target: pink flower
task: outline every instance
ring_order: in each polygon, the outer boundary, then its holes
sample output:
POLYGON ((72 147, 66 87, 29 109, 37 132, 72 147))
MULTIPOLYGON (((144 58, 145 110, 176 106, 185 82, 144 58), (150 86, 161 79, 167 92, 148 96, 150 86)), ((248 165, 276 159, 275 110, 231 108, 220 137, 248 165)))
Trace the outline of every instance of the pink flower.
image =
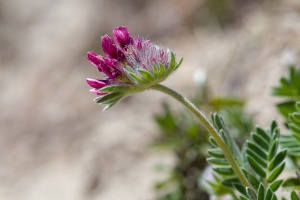
POLYGON ((153 85, 157 84, 165 79, 170 74, 178 68, 181 63, 182 62, 176 63, 175 56, 170 50, 157 45, 150 41, 144 39, 139 36, 133 39, 126 27, 122 26, 114 29, 113 32, 114 39, 106 35, 100 38, 103 51, 107 57, 104 57, 93 52, 87 52, 87 60, 105 75, 103 80, 93 79, 87 79, 87 83, 94 89, 89 90, 100 97, 100 99, 97 98, 96 102, 106 104, 110 106, 114 104, 124 96, 140 91, 144 90, 153 85))

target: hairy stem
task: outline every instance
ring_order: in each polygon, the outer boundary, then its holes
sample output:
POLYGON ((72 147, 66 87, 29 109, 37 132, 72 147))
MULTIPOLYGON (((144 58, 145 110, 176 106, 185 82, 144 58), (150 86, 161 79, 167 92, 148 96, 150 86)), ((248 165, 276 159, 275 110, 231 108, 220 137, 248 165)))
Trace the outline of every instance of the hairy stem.
POLYGON ((201 123, 207 130, 211 135, 217 143, 227 159, 233 169, 238 177, 245 188, 250 186, 245 176, 242 172, 240 168, 235 159, 231 153, 231 152, 223 140, 219 135, 217 131, 201 111, 199 111, 193 103, 185 97, 176 92, 169 88, 160 84, 156 84, 158 85, 151 86, 150 89, 160 91, 171 96, 180 102, 186 107, 198 118, 201 123))

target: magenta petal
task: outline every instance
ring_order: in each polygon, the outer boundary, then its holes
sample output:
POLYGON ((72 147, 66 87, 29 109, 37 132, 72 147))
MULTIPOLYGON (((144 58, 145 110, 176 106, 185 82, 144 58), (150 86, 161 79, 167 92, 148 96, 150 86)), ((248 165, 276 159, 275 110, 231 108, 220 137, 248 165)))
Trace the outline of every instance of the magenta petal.
POLYGON ((106 94, 108 93, 101 92, 95 89, 91 89, 90 92, 95 94, 99 96, 101 96, 106 94))
POLYGON ((105 86, 107 84, 103 81, 95 79, 87 78, 86 80, 87 82, 91 87, 99 89, 105 86))
POLYGON ((113 30, 113 34, 116 41, 117 41, 121 48, 123 48, 129 45, 129 44, 133 44, 133 38, 131 37, 129 32, 127 28, 123 26, 121 26, 113 30))
POLYGON ((100 62, 99 57, 96 53, 92 52, 88 52, 87 54, 87 58, 90 63, 97 67, 99 66, 100 62))
POLYGON ((102 37, 101 36, 101 41, 103 52, 110 58, 118 59, 119 55, 118 57, 118 50, 114 41, 114 40, 107 35, 106 35, 102 37))

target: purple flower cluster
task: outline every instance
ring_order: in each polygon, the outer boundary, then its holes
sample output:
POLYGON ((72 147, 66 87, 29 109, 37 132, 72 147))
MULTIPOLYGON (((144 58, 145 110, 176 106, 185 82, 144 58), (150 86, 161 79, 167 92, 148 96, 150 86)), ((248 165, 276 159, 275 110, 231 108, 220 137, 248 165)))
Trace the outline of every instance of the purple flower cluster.
POLYGON ((138 70, 144 70, 153 74, 156 67, 162 67, 166 69, 169 67, 171 60, 171 53, 169 50, 156 45, 149 40, 145 40, 139 36, 132 38, 127 28, 121 25, 120 27, 113 29, 113 39, 107 35, 101 37, 101 43, 103 51, 107 57, 104 57, 93 52, 88 52, 87 59, 101 72, 105 74, 104 80, 101 80, 88 78, 87 82, 93 89, 89 90, 101 97, 102 96, 108 93, 100 91, 102 87, 113 85, 123 85, 132 87, 139 84, 132 77, 127 73, 136 74, 136 77, 142 78, 138 70))

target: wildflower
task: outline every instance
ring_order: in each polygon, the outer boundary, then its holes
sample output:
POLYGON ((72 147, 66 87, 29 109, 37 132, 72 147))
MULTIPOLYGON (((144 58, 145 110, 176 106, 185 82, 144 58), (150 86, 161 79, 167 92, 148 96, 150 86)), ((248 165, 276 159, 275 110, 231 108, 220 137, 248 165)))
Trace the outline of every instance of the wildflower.
POLYGON ((107 57, 104 57, 93 52, 88 52, 87 57, 88 61, 104 74, 104 80, 92 79, 88 78, 87 83, 93 88, 89 91, 99 96, 95 99, 96 103, 107 104, 106 110, 112 106, 125 96, 148 89, 152 86, 157 84, 164 80, 170 74, 180 66, 182 59, 177 63, 175 58, 175 54, 168 49, 157 45, 139 36, 133 39, 127 28, 123 26, 113 29, 113 35, 114 39, 106 35, 100 38, 103 51, 107 57))

